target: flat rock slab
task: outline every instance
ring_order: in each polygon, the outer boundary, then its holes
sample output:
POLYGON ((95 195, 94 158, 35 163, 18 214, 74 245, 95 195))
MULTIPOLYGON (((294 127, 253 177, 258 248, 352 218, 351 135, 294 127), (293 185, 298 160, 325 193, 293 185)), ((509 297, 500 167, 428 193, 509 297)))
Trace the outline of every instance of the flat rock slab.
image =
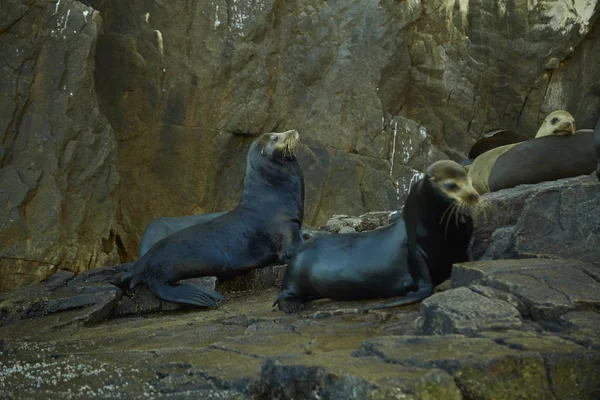
POLYGON ((451 334, 455 333, 473 335, 485 330, 518 329, 523 325, 521 315, 517 308, 500 299, 486 297, 466 287, 462 287, 435 294, 421 303, 421 332, 425 334, 451 334))
POLYGON ((598 278, 598 269, 595 265, 576 260, 538 259, 522 259, 518 260, 503 260, 483 261, 459 264, 454 266, 451 279, 453 287, 476 285, 488 286, 511 294, 520 300, 527 308, 527 316, 534 320, 553 319, 570 311, 579 310, 600 310, 600 284, 598 278))
MULTIPOLYGON (((5 395, 11 398, 170 398, 234 399, 307 398, 388 399, 449 399, 474 398, 491 399, 536 398, 595 399, 600 388, 600 358, 596 345, 600 341, 592 337, 590 345, 576 340, 566 340, 553 333, 544 333, 542 328, 526 332, 511 329, 499 331, 482 329, 475 335, 419 336, 416 307, 402 307, 376 312, 356 312, 356 302, 315 301, 299 314, 288 315, 270 307, 278 289, 271 289, 229 294, 228 300, 213 310, 181 310, 118 318, 90 325, 66 324, 46 328, 58 314, 68 321, 70 311, 21 320, 13 320, 0 327, 0 381, 5 395)), ((429 301, 463 318, 470 310, 453 304, 458 300, 481 302, 492 310, 511 310, 507 315, 519 317, 509 303, 496 304, 499 298, 486 296, 467 288, 458 288, 437 294, 429 301)), ((574 326, 596 315, 564 314, 574 326)), ((484 318, 487 307, 472 308, 478 317, 484 318)))
POLYGON ((461 335, 417 337, 378 337, 363 342, 358 350, 353 353, 357 357, 379 357, 387 362, 406 366, 439 368, 452 375, 464 398, 491 399, 508 399, 523 398, 549 399, 556 398, 567 399, 587 398, 599 394, 600 353, 589 351, 585 348, 557 338, 527 335, 521 338, 520 333, 513 333, 514 337, 509 335, 504 338, 467 338, 461 335), (565 376, 571 376, 569 385, 566 381, 565 376), (527 347, 518 345, 527 342, 527 347), (528 393, 523 397, 524 390, 528 393))

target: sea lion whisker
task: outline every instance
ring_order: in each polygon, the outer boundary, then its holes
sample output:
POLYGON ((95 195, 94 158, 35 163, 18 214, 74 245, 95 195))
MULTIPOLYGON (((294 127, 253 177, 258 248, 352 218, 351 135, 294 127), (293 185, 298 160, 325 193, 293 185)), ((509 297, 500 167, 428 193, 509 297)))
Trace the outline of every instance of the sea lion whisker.
POLYGON ((457 204, 458 203, 454 202, 450 205, 452 206, 449 206, 444 214, 448 213, 447 215, 446 222, 444 230, 444 236, 448 237, 447 236, 449 224, 452 218, 452 215, 457 206, 457 204))

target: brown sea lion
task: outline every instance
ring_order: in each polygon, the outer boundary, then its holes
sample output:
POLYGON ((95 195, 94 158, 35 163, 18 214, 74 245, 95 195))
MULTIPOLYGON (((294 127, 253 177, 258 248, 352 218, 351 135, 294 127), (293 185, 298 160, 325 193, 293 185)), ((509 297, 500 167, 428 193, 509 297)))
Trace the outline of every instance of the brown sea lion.
MULTIPOLYGON (((469 174, 478 193, 483 194, 490 191, 488 179, 492 169, 500 156, 514 147, 527 141, 517 143, 514 143, 494 148, 485 152, 478 156, 468 168, 469 174)), ((551 136, 572 136, 575 132, 575 121, 571 114, 563 110, 557 110, 547 115, 537 132, 534 140, 544 137, 551 136)))

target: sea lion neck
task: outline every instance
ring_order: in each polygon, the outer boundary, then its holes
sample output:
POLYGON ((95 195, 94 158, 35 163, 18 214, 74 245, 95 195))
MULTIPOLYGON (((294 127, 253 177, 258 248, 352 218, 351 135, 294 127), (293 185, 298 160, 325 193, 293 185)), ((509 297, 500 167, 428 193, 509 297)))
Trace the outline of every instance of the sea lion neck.
POLYGON ((302 221, 303 217, 304 189, 303 175, 299 164, 295 158, 286 160, 282 162, 274 162, 267 157, 260 155, 260 148, 254 148, 253 154, 249 154, 242 190, 242 196, 237 208, 258 210, 262 212, 279 213, 281 209, 285 209, 286 217, 292 219, 302 221), (291 203, 297 207, 290 207, 291 203))
POLYGON ((430 177, 426 175, 413 186, 410 191, 403 210, 403 215, 407 218, 416 218, 422 222, 430 226, 437 225, 448 208, 452 206, 454 200, 449 197, 444 193, 432 182, 430 177))

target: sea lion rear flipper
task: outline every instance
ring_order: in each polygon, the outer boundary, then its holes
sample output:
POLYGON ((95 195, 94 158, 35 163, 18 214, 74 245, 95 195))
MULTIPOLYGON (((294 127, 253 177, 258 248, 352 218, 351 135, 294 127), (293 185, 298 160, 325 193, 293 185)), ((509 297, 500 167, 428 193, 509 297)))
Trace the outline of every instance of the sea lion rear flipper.
POLYGON ((287 314, 296 313, 303 310, 304 306, 303 301, 295 296, 287 290, 283 290, 277 297, 274 302, 272 306, 278 305, 278 309, 285 312, 287 314))
POLYGON ((166 283, 161 284, 157 283, 148 284, 153 293, 162 300, 180 303, 184 303, 202 307, 213 307, 217 306, 217 302, 225 298, 217 292, 203 286, 197 284, 183 283, 175 285, 171 285, 166 283))
POLYGON ((405 305, 412 304, 420 301, 430 296, 433 292, 433 286, 429 285, 428 287, 422 288, 417 291, 408 293, 406 296, 397 300, 385 303, 359 308, 359 311, 366 311, 370 310, 388 308, 405 305))
POLYGON ((110 281, 110 283, 121 288, 125 289, 129 287, 129 284, 133 276, 131 272, 127 271, 116 274, 110 281))

